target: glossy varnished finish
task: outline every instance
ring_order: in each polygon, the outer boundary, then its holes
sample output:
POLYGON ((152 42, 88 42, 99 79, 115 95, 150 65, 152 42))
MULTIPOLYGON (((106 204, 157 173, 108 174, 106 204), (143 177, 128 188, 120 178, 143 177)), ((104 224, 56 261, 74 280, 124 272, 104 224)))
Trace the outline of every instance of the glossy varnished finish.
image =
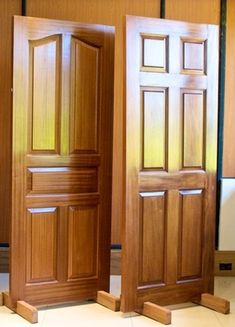
POLYGON ((43 304, 95 298, 98 289, 109 290, 109 269, 111 218, 111 189, 113 86, 114 27, 84 24, 33 18, 14 17, 14 78, 13 101, 13 155, 12 198, 11 255, 10 294, 13 303, 19 299, 34 304, 43 304))
MULTIPOLYGON (((160 0, 98 0, 71 0, 67 1, 63 0, 42 0, 38 1, 32 0, 27 0, 27 10, 26 14, 29 16, 50 18, 55 19, 70 20, 88 23, 111 25, 116 27, 115 44, 115 91, 114 102, 113 157, 113 176, 112 215, 112 243, 121 243, 122 200, 123 188, 122 176, 123 168, 123 153, 124 149, 123 144, 123 132, 124 128, 123 121, 123 65, 124 41, 123 20, 125 15, 133 15, 151 17, 160 17, 160 0)), ((93 129, 86 133, 93 133, 96 131, 93 129)), ((94 101, 94 98, 89 100, 90 102, 94 101)), ((81 119, 80 124, 84 123, 81 119)), ((73 140, 70 145, 73 146, 73 140)))
POLYGON ((1 73, 0 84, 0 95, 1 99, 0 110, 0 142, 1 146, 0 157, 0 214, 0 243, 9 243, 10 216, 11 212, 11 144, 11 112, 12 114, 11 105, 12 69, 12 15, 19 15, 21 12, 21 0, 2 0, 0 3, 0 28, 1 32, 0 43, 0 69, 1 73))
POLYGON ((144 302, 148 301, 162 305, 188 301, 200 293, 213 291, 213 264, 215 216, 215 184, 216 162, 218 65, 218 27, 210 25, 199 25, 172 21, 128 16, 126 23, 126 159, 125 208, 123 224, 122 293, 121 310, 125 312, 134 310, 141 311, 144 302), (153 52, 157 57, 159 52, 160 59, 153 59, 153 52), (146 40, 152 41, 146 46, 146 40), (147 52, 151 52, 150 58, 147 52))

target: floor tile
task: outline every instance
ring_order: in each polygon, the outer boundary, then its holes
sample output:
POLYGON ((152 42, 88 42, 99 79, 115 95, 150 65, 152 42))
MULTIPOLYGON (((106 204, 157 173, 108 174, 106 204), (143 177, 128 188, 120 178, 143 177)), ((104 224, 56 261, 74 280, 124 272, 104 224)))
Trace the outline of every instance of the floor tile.
POLYGON ((33 326, 42 327, 43 320, 45 313, 46 312, 40 311, 39 311, 38 315, 39 319, 39 323, 33 324, 33 325, 20 316, 10 310, 4 306, 0 307, 0 326, 3 327, 26 327, 33 326))
POLYGON ((118 312, 113 312, 104 307, 100 305, 95 303, 80 305, 73 306, 46 310, 44 315, 42 327, 66 327, 64 326, 75 327, 79 326, 86 327, 92 327, 96 326, 109 327, 132 327, 130 318, 123 318, 122 313, 118 312))

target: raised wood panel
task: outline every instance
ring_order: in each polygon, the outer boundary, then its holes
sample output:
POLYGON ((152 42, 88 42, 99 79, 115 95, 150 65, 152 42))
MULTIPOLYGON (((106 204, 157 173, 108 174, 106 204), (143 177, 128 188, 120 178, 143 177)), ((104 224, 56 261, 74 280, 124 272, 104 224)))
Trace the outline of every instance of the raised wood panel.
POLYGON ((168 48, 168 41, 167 37, 162 36, 158 36, 142 35, 143 40, 142 59, 142 64, 143 68, 147 68, 150 70, 154 69, 156 71, 166 72, 167 70, 167 60, 168 56, 167 52, 168 48))
POLYGON ((28 209, 27 214, 27 282, 29 283, 50 281, 55 281, 57 277, 56 278, 57 252, 57 240, 58 218, 58 209, 54 207, 52 208, 32 208, 28 209))
POLYGON ((61 54, 60 47, 60 36, 53 36, 43 39, 29 42, 30 49, 29 54, 29 72, 30 76, 29 85, 29 89, 31 109, 31 117, 30 126, 31 134, 29 148, 29 152, 40 151, 47 151, 51 153, 58 153, 59 123, 58 114, 59 116, 60 96, 60 58, 61 54))
POLYGON ((1 100, 0 107, 0 143, 1 147, 0 156, 0 213, 1 211, 0 220, 0 243, 9 243, 9 233, 11 209, 11 173, 12 175, 11 162, 12 153, 11 146, 11 140, 12 131, 11 127, 12 121, 12 111, 11 107, 12 97, 12 91, 11 93, 12 84, 12 16, 21 14, 21 0, 0 0, 0 28, 1 32, 0 43, 0 70, 1 74, 0 83, 0 96, 1 100))
POLYGON ((202 257, 203 241, 202 237, 203 223, 203 201, 204 199, 202 190, 183 190, 179 192, 180 196, 180 206, 179 239, 179 247, 178 270, 178 281, 189 280, 202 277, 202 257))
POLYGON ((220 0, 206 0, 202 1, 194 0, 166 0, 165 7, 165 18, 170 19, 175 19, 190 22, 197 23, 216 24, 220 24, 220 0))
POLYGON ((205 107, 204 92, 200 91, 183 90, 182 92, 183 118, 182 116, 183 121, 182 126, 183 124, 183 157, 182 168, 203 168, 204 164, 204 134, 205 114, 204 105, 205 107))
POLYGON ((139 279, 139 286, 146 285, 155 285, 164 283, 164 271, 165 273, 164 265, 166 233, 166 192, 147 192, 145 193, 140 193, 141 222, 140 223, 140 240, 142 241, 140 245, 140 264, 141 270, 139 279))
POLYGON ((65 5, 65 0, 41 0, 36 2, 33 0, 27 0, 27 15, 31 16, 70 20, 89 23, 113 25, 116 29, 115 40, 115 81, 114 86, 115 90, 114 95, 114 115, 113 138, 113 179, 112 196, 113 200, 112 211, 112 243, 121 243, 121 233, 122 205, 123 183, 122 176, 124 159, 123 158, 123 134, 124 130, 123 121, 123 84, 124 58, 123 54, 124 38, 124 30, 123 17, 126 15, 131 15, 153 17, 160 17, 160 0, 148 0, 148 2, 141 0, 104 0, 100 1, 94 0, 70 0, 69 5, 65 5))
POLYGON ((28 168, 28 191, 31 193, 38 193, 36 194, 45 193, 82 193, 95 192, 97 191, 98 177, 96 168, 77 168, 63 167, 51 168, 28 168))
POLYGON ((161 89, 154 90, 143 90, 143 169, 166 169, 167 163, 167 97, 167 90, 161 89))
POLYGON ((205 44, 204 40, 197 40, 183 39, 182 41, 183 55, 182 60, 183 58, 183 62, 182 64, 184 73, 195 74, 201 74, 205 73, 206 67, 206 60, 205 53, 206 55, 205 48, 205 44))
POLYGON ((98 237, 97 232, 98 216, 98 210, 97 206, 73 206, 69 208, 69 221, 68 225, 69 231, 68 258, 68 279, 70 280, 79 278, 84 277, 95 277, 97 274, 97 245, 98 237))
POLYGON ((234 127, 235 115, 234 90, 235 90, 235 65, 234 61, 235 45, 235 22, 233 13, 235 12, 235 1, 231 0, 227 0, 227 8, 226 31, 226 53, 225 84, 225 96, 224 113, 223 146, 223 177, 235 177, 235 142, 232 141, 235 139, 235 129, 234 127))
POLYGON ((83 152, 97 152, 98 144, 98 110, 99 106, 98 102, 99 76, 99 62, 100 50, 96 47, 81 41, 73 37, 72 38, 71 67, 72 102, 70 141, 71 142, 70 149, 70 153, 83 152))

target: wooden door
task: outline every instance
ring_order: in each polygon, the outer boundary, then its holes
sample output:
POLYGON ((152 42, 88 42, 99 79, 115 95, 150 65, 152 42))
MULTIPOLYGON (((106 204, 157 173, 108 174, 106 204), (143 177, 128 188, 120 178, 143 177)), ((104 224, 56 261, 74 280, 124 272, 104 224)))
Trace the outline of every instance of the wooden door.
POLYGON ((109 266, 110 244, 112 140, 113 71, 114 33, 113 27, 24 17, 14 17, 14 65, 13 98, 13 160, 11 246, 11 263, 10 292, 13 302, 21 299, 33 304, 43 304, 95 298, 97 290, 109 288, 109 266))
POLYGON ((204 292, 213 292, 213 272, 216 187, 216 164, 218 57, 218 26, 190 24, 174 21, 134 17, 128 16, 126 23, 126 144, 125 215, 123 223, 122 297, 122 311, 142 310, 143 302, 148 301, 164 305, 187 301, 204 292))

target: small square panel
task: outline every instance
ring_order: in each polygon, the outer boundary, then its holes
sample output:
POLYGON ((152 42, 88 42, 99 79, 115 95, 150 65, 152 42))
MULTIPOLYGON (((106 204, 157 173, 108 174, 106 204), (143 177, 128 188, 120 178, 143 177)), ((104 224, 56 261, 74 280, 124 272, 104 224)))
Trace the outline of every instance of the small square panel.
POLYGON ((166 68, 166 39, 164 38, 158 38, 160 39, 154 38, 144 38, 143 41, 143 66, 146 67, 151 67, 160 68, 161 70, 165 70, 166 68))
POLYGON ((183 69, 188 70, 194 70, 204 72, 204 42, 197 43, 195 42, 184 42, 183 45, 183 69))

